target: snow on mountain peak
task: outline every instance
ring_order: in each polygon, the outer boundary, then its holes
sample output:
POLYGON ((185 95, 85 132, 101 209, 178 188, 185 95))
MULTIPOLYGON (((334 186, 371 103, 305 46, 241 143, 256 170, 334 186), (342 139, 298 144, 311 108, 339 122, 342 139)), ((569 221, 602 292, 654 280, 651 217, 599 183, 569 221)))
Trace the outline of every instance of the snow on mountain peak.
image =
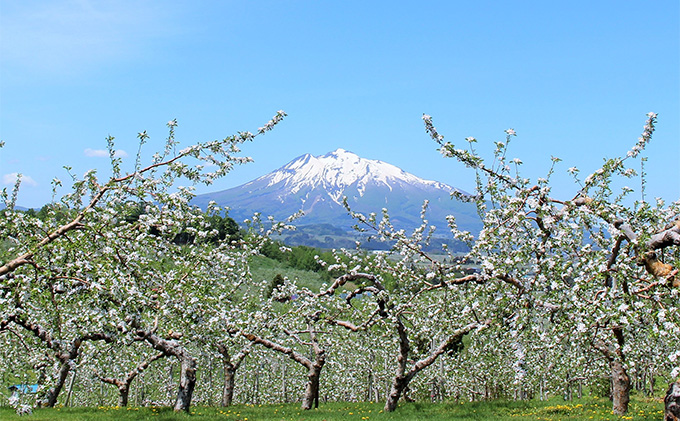
POLYGON ((347 151, 346 150, 342 148, 339 148, 334 151, 330 152, 323 156, 338 156, 346 154, 354 155, 357 156, 351 152, 347 151))
POLYGON ((204 209, 213 200, 220 206, 230 206, 230 217, 242 220, 252 217, 255 212, 272 216, 277 220, 284 220, 301 209, 305 214, 298 224, 327 224, 347 229, 356 222, 347 212, 342 201, 346 197, 353 211, 365 213, 378 212, 383 208, 389 209, 391 220, 399 226, 408 230, 421 224, 421 208, 425 200, 429 201, 428 218, 434 225, 446 226, 448 215, 455 215, 459 228, 473 232, 480 232, 481 224, 474 204, 451 200, 451 192, 458 190, 450 186, 433 181, 426 181, 385 162, 361 158, 352 152, 342 149, 337 149, 324 155, 315 156, 308 154, 302 155, 276 170, 240 186, 217 192, 197 196, 193 202, 204 209))
POLYGON ((259 179, 267 182, 267 186, 282 185, 292 195, 304 188, 322 188, 337 203, 341 203, 343 196, 358 195, 362 197, 368 185, 383 185, 392 190, 394 184, 422 185, 450 191, 454 188, 438 182, 425 180, 406 172, 395 166, 381 161, 362 158, 351 152, 339 148, 332 152, 316 157, 309 154, 302 155, 279 169, 259 179))

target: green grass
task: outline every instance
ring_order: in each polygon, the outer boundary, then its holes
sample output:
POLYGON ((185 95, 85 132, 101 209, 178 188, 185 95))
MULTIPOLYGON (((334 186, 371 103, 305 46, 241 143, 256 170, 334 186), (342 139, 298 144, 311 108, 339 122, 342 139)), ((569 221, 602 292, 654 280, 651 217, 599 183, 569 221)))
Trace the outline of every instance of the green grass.
POLYGON ((306 287, 317 291, 323 282, 320 273, 292 268, 283 263, 277 261, 263 256, 253 256, 251 263, 251 269, 254 281, 258 282, 264 279, 271 281, 278 274, 293 280, 297 281, 298 286, 306 287))
POLYGON ((298 404, 285 404, 256 406, 250 405, 237 405, 227 408, 203 407, 193 407, 190 414, 176 414, 169 408, 126 408, 110 407, 88 408, 61 408, 36 410, 32 415, 23 417, 16 415, 11 408, 0 408, 0 420, 66 420, 70 421, 91 420, 235 420, 263 421, 304 420, 404 420, 543 420, 662 420, 663 406, 659 399, 649 399, 633 398, 628 415, 621 417, 611 415, 611 403, 606 399, 584 399, 566 402, 556 398, 546 402, 536 401, 505 401, 450 403, 433 404, 429 403, 403 403, 395 412, 388 414, 382 412, 383 403, 332 403, 322 404, 320 408, 312 411, 301 411, 298 404))

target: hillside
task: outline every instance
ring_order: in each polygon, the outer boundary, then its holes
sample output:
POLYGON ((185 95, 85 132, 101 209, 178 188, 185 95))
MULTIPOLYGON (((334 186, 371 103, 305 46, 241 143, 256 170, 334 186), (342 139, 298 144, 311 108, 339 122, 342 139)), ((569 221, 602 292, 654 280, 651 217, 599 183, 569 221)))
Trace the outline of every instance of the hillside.
POLYGON ((230 208, 230 216, 240 222, 258 212, 265 216, 272 215, 278 220, 284 219, 300 210, 304 211, 304 216, 296 221, 298 226, 313 225, 318 227, 331 226, 345 232, 351 231, 351 226, 356 223, 347 212, 342 203, 345 196, 353 210, 364 213, 374 212, 380 215, 382 208, 388 208, 392 223, 399 228, 411 229, 419 225, 421 208, 424 201, 429 200, 428 222, 439 227, 442 234, 446 232, 446 215, 454 215, 461 229, 478 232, 481 224, 473 204, 459 202, 450 197, 457 188, 435 181, 425 180, 382 161, 365 159, 342 149, 321 156, 303 155, 272 172, 235 188, 197 196, 192 203, 205 208, 210 201, 230 208))

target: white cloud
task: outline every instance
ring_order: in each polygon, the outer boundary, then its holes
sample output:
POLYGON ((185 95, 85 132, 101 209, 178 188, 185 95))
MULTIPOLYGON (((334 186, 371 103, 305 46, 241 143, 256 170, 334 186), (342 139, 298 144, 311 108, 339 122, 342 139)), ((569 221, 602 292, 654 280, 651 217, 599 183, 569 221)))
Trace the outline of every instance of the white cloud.
POLYGON ((108 155, 108 151, 106 150, 101 149, 97 150, 89 148, 84 149, 84 155, 87 157, 107 157, 108 155))
MULTIPOLYGON (((15 185, 18 175, 19 174, 15 172, 13 173, 3 175, 2 180, 3 185, 15 185)), ((32 177, 22 174, 21 179, 21 185, 33 186, 37 186, 38 184, 32 177)))
MULTIPOLYGON (((109 153, 108 150, 102 149, 96 149, 86 148, 84 151, 84 155, 87 157, 108 157, 109 153)), ((123 158, 128 156, 127 152, 123 150, 115 150, 115 157, 123 158)))

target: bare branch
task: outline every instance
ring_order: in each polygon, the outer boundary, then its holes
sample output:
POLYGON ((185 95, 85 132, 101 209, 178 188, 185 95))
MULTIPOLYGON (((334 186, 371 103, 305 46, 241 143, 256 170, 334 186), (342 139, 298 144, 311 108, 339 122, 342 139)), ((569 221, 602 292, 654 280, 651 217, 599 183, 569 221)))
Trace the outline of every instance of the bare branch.
POLYGON ((348 282, 349 282, 361 279, 365 279, 370 281, 376 284, 380 285, 380 284, 376 277, 373 275, 365 273, 349 273, 341 276, 337 278, 331 286, 325 291, 322 291, 314 296, 318 298, 324 296, 329 296, 334 294, 339 288, 343 286, 348 282))
POLYGON ((309 369, 313 366, 313 362, 307 358, 303 355, 296 352, 291 348, 283 346, 279 344, 251 333, 242 333, 242 336, 255 344, 259 344, 267 348, 286 355, 290 358, 309 369))

